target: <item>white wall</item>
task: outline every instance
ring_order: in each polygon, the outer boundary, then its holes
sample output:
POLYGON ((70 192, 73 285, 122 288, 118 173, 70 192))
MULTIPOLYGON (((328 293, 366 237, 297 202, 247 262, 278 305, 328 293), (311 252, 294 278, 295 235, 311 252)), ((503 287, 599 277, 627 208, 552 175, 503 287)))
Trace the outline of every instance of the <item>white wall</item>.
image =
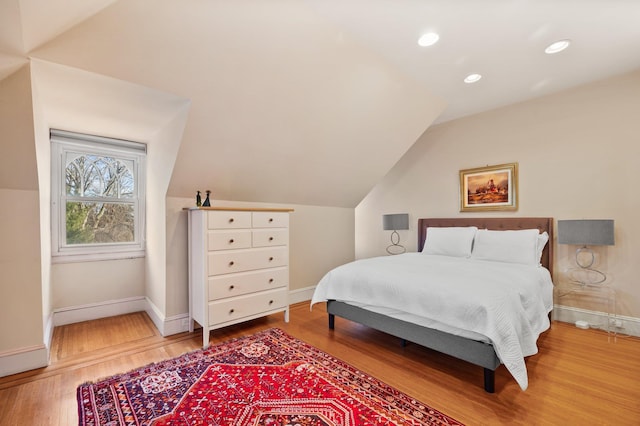
POLYGON ((166 195, 182 137, 182 133, 186 124, 190 104, 185 102, 180 108, 176 108, 175 116, 160 127, 150 140, 148 145, 146 183, 147 181, 146 204, 146 251, 145 274, 145 293, 153 307, 161 317, 167 315, 167 257, 166 248, 167 238, 166 195))
MULTIPOLYGON (((637 219, 640 203, 638 192, 640 161, 640 119, 640 71, 557 94, 442 124, 429 129, 385 177, 356 208, 356 258, 383 254, 390 235, 381 229, 381 214, 409 212, 411 229, 400 234, 412 252, 417 248, 417 218, 422 217, 450 217, 470 215, 489 216, 550 216, 556 219, 606 218, 615 220, 615 246, 596 248, 600 265, 609 273, 611 285, 618 291, 618 314, 640 319, 640 292, 635 264, 640 257, 640 229, 637 219), (509 162, 519 162, 519 208, 517 212, 459 213, 459 170, 509 162)), ((555 247, 555 283, 566 279, 566 269, 572 265, 575 247, 560 245, 555 247)))
MULTIPOLYGON (((348 208, 265 203, 253 203, 212 199, 211 203, 215 206, 225 206, 267 208, 291 208, 295 210, 290 214, 290 291, 293 300, 306 300, 310 299, 312 289, 327 271, 341 264, 354 260, 354 209, 348 208)), ((182 209, 195 206, 195 192, 193 198, 167 198, 167 315, 173 316, 188 312, 187 220, 187 212, 182 209)))
POLYGON ((41 266, 38 187, 38 179, 35 161, 35 151, 29 67, 25 66, 14 74, 0 81, 0 181, 0 375, 8 371, 13 371, 13 365, 6 365, 5 358, 25 358, 25 353, 34 352, 38 354, 29 361, 46 362, 44 344, 43 299, 41 289, 42 270, 41 266))
MULTIPOLYGON (((135 310, 147 310, 160 330, 166 334, 183 331, 180 320, 188 315, 188 289, 187 212, 183 209, 195 205, 195 189, 193 199, 168 197, 166 201, 166 262, 160 265, 158 275, 166 275, 166 286, 157 285, 151 290, 145 283, 145 265, 150 263, 144 259, 134 259, 94 262, 54 264, 52 270, 53 303, 56 314, 56 325, 135 310), (164 311, 153 294, 160 295, 166 305, 164 311), (89 285, 87 277, 92 277, 89 285)), ((256 203, 214 200, 212 204, 218 206, 290 208, 295 209, 290 215, 290 293, 292 302, 308 300, 315 286, 325 273, 331 269, 354 259, 354 209, 335 207, 309 206, 290 204, 256 203)))
POLYGON ((0 269, 1 273, 0 286, 0 354, 4 351, 43 345, 43 332, 40 263, 40 252, 38 248, 40 243, 37 208, 38 198, 36 191, 14 190, 0 188, 0 232, 2 236, 0 244, 0 269))
POLYGON ((70 308, 129 298, 145 297, 145 287, 144 258, 129 259, 71 263, 56 263, 52 265, 51 271, 52 291, 52 304, 53 310, 66 310, 70 308))

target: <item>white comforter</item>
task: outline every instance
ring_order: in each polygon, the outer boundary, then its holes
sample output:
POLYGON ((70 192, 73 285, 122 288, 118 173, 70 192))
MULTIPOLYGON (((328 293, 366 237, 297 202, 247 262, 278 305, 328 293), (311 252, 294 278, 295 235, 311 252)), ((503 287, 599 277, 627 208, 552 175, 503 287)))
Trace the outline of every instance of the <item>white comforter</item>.
POLYGON ((553 305, 553 284, 548 270, 540 266, 535 266, 413 253, 400 255, 379 257, 359 260, 336 268, 326 274, 315 289, 311 305, 332 299, 363 306, 384 307, 427 319, 443 327, 436 327, 448 332, 453 329, 465 330, 485 336, 491 341, 499 358, 524 391, 529 385, 524 357, 536 354, 538 350, 536 344, 538 335, 550 327, 548 315, 553 305))

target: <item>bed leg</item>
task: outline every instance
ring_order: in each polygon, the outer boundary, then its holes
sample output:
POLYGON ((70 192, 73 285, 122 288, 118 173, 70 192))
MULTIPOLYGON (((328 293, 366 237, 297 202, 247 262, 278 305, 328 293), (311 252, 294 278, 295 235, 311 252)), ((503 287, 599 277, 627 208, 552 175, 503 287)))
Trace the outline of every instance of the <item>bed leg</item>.
POLYGON ((330 330, 334 330, 335 326, 335 315, 333 314, 328 314, 328 325, 330 330))
POLYGON ((487 368, 484 368, 484 388, 486 392, 490 393, 494 393, 495 391, 495 371, 487 368))

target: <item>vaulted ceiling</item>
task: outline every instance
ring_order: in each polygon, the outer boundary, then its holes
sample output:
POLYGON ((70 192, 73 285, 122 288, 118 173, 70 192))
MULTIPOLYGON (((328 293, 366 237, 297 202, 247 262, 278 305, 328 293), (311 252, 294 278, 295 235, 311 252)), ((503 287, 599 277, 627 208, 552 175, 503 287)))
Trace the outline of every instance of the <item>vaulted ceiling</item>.
POLYGON ((33 58, 116 79, 190 100, 192 104, 167 195, 189 197, 197 190, 211 189, 217 199, 354 207, 393 166, 429 126, 640 68, 640 2, 629 0, 461 0, 455 1, 411 0, 0 0, 0 79, 13 73, 33 58), (570 48, 554 56, 543 53, 545 46, 561 39, 572 39, 570 48), (417 38, 428 30, 440 33, 440 41, 432 47, 418 47, 417 38), (483 78, 471 86, 461 81, 468 73, 481 73, 483 78))

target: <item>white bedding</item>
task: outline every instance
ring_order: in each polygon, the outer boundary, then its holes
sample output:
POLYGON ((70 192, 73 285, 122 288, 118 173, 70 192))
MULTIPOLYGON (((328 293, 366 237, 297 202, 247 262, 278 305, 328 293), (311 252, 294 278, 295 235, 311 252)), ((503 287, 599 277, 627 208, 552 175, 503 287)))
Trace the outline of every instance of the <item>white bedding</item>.
POLYGON ((499 358, 524 391, 529 385, 524 357, 536 354, 538 350, 536 343, 538 335, 550 327, 548 315, 553 306, 553 284, 548 270, 540 266, 477 260, 419 253, 407 253, 402 255, 377 257, 359 260, 338 267, 327 273, 317 285, 310 305, 332 299, 379 311, 391 310, 406 313, 405 317, 417 316, 424 319, 421 323, 447 332, 469 337, 475 335, 485 336, 492 343, 499 358))

